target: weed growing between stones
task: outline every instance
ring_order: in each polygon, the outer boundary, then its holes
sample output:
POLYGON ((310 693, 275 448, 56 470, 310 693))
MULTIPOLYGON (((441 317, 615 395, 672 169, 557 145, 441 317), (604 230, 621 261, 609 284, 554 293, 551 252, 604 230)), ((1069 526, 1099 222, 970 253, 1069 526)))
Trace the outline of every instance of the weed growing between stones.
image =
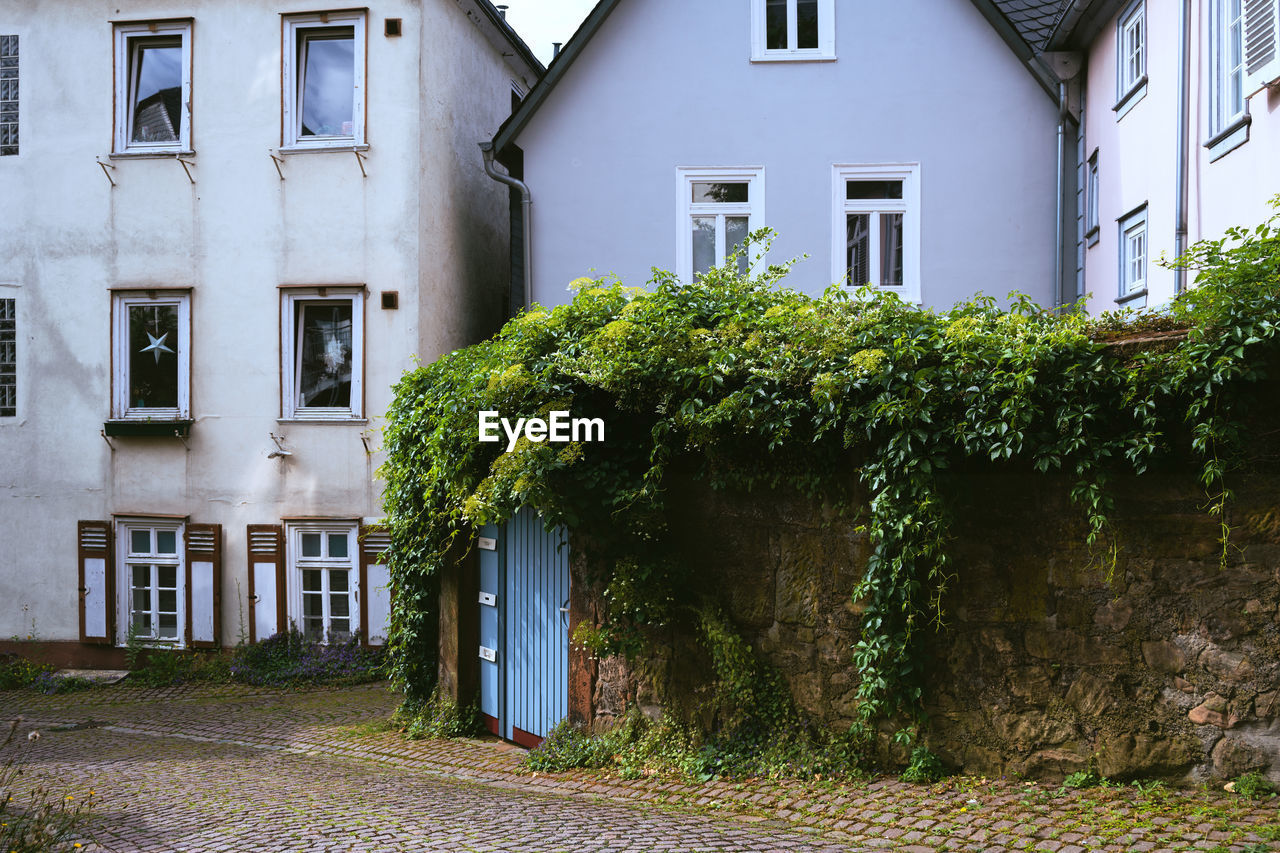
POLYGON ((1226 790, 1248 800, 1270 798, 1280 793, 1275 785, 1259 772, 1256 771, 1244 774, 1225 786, 1226 790))
POLYGON ((435 738, 458 738, 469 737, 479 734, 482 729, 478 708, 473 704, 462 705, 441 692, 437 686, 425 702, 418 705, 401 704, 392 717, 392 725, 412 740, 435 738))
POLYGON ((83 847, 87 839, 83 825, 95 803, 93 790, 80 797, 53 788, 45 781, 29 786, 21 785, 26 769, 21 753, 24 744, 16 738, 19 721, 10 722, 8 734, 0 746, 0 755, 8 753, 0 767, 0 850, 16 853, 70 853, 83 847))

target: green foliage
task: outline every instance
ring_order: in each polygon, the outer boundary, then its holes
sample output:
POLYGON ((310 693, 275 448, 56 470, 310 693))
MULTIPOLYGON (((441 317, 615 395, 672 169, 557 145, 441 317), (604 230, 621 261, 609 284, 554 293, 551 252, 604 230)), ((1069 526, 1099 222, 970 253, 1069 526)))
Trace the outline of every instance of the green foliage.
POLYGON ((50 665, 37 663, 17 655, 6 655, 0 658, 0 689, 11 689, 29 686, 39 677, 43 674, 52 673, 56 668, 50 665))
POLYGON ((1266 798, 1278 794, 1277 787, 1262 774, 1255 771, 1243 775, 1234 780, 1233 791, 1239 796, 1249 800, 1266 798))
POLYGON ((1110 781, 1099 772, 1091 759, 1089 766, 1086 769, 1074 772, 1066 776, 1063 782, 1063 787, 1079 789, 1108 786, 1110 781))
POLYGON ((900 775, 900 779, 905 782, 921 784, 929 784, 940 780, 949 774, 939 758, 922 745, 917 745, 912 752, 908 765, 900 775))
MULTIPOLYGON (((739 276, 735 258, 688 287, 657 271, 646 293, 607 280, 581 282, 573 302, 552 310, 536 307, 511 321, 495 338, 410 372, 399 382, 384 434, 392 581, 398 591, 389 647, 392 677, 412 700, 423 701, 434 686, 437 574, 470 547, 479 525, 502 522, 524 504, 573 529, 608 603, 603 626, 583 638, 598 653, 635 651, 648 629, 685 619, 686 607, 716 593, 671 544, 665 486, 669 474, 690 473, 717 488, 751 489, 782 486, 826 503, 844 520, 860 518, 871 544, 865 572, 854 593, 862 608, 862 633, 853 653, 862 738, 871 736, 879 719, 910 725, 921 711, 925 641, 944 618, 942 601, 954 574, 949 559, 954 468, 979 465, 1033 470, 1065 479, 1087 523, 1090 545, 1108 535, 1109 481, 1118 472, 1142 473, 1164 454, 1185 454, 1200 461, 1201 477, 1219 517, 1229 495, 1225 480, 1242 446, 1240 426, 1256 382, 1267 377, 1276 350, 1280 295, 1280 235, 1274 222, 1195 247, 1182 262, 1197 272, 1198 285, 1160 316, 1057 314, 1016 295, 1006 310, 985 296, 944 311, 916 308, 883 293, 834 289, 815 299, 780 286, 791 264, 769 265, 756 277, 739 276), (503 445, 477 442, 478 411, 528 418, 559 410, 606 422, 606 442, 558 445, 521 439, 509 454, 503 445), (1112 338, 1176 327, 1190 330, 1159 345, 1109 346, 1112 338)), ((732 675, 743 663, 728 645, 716 665, 732 675)))
POLYGON ((19 722, 13 721, 0 747, 4 760, 0 765, 0 850, 16 853, 68 853, 82 847, 87 839, 83 826, 94 805, 92 790, 78 796, 42 781, 25 784, 26 765, 21 752, 26 743, 15 740, 19 722))
POLYGON ((441 693, 437 687, 431 694, 426 702, 416 705, 402 704, 393 715, 392 723, 412 740, 439 738, 457 738, 470 737, 480 733, 482 727, 478 709, 475 705, 461 705, 450 697, 441 693))

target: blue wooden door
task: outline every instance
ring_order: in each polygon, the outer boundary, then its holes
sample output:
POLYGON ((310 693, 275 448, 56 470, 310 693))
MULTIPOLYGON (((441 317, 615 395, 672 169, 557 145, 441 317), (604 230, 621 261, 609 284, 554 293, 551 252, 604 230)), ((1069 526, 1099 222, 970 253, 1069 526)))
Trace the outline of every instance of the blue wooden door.
POLYGON ((526 746, 536 745, 568 712, 568 615, 569 581, 567 532, 562 528, 547 532, 539 515, 524 508, 500 528, 486 527, 480 535, 494 540, 495 550, 480 549, 481 709, 492 732, 526 746))

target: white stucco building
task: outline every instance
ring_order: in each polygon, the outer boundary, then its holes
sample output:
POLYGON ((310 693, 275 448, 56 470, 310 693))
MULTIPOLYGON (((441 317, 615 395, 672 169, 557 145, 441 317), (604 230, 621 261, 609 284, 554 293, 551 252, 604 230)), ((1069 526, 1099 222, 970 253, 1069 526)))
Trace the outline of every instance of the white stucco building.
POLYGON ((218 0, 12 1, 0 8, 0 267, 0 638, 38 638, 53 658, 105 663, 130 632, 170 646, 204 646, 266 636, 291 621, 313 636, 340 639, 358 632, 376 642, 385 630, 387 593, 378 536, 359 535, 379 517, 380 419, 402 370, 488 335, 507 314, 509 191, 486 177, 476 144, 501 123, 543 69, 488 0, 383 0, 366 8, 327 8, 310 0, 239 4, 218 0))

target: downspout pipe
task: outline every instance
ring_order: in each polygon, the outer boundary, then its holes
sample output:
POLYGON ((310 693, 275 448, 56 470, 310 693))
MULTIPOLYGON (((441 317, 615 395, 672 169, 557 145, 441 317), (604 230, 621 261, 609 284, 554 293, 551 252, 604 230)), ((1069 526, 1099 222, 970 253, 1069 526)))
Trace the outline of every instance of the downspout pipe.
POLYGON ((1065 80, 1059 80, 1058 86, 1059 92, 1058 100, 1059 112, 1057 130, 1056 218, 1055 233, 1055 285, 1057 292, 1057 302, 1059 307, 1066 306, 1064 274, 1065 261, 1064 252, 1065 224, 1065 183, 1064 178, 1067 119, 1069 113, 1067 101, 1067 84, 1065 80))
MULTIPOLYGON (((1190 28, 1191 0, 1182 0, 1179 24, 1180 45, 1178 87, 1177 178, 1175 192, 1175 204, 1176 216, 1174 253, 1176 257, 1182 256, 1187 248, 1188 232, 1189 156, 1188 148, 1190 101, 1190 28)), ((1174 271, 1174 289, 1175 297, 1186 290, 1186 269, 1177 267, 1174 271)))
POLYGON ((532 253, 531 228, 531 193, 527 184, 520 180, 498 171, 495 167, 493 142, 486 141, 479 144, 483 157, 485 172, 490 178, 518 190, 521 194, 522 208, 523 255, 524 271, 522 286, 522 309, 526 310, 530 307, 532 290, 532 253))

